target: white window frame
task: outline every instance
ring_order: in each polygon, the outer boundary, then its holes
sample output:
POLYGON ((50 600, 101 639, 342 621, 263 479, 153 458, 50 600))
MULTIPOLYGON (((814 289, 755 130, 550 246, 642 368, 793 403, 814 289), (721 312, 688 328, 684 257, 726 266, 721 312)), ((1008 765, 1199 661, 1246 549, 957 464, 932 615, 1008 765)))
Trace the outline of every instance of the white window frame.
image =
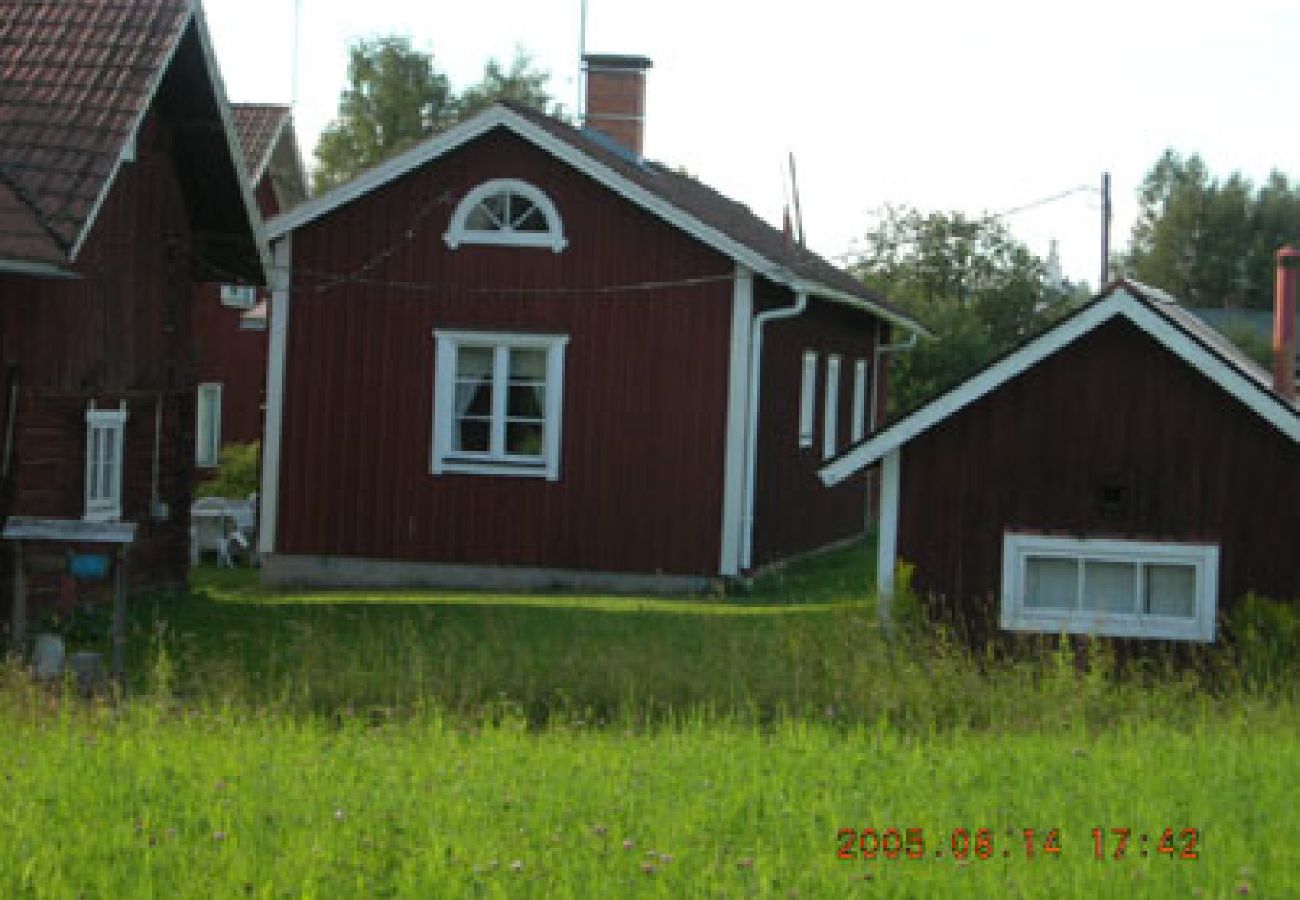
POLYGON ((1004 534, 1001 610, 1000 622, 1003 629, 1058 634, 1062 632, 1136 638, 1210 642, 1214 640, 1218 587, 1219 547, 1215 545, 1137 541, 1103 538, 1071 538, 1009 532, 1004 534), (1077 609, 1084 591, 1085 561, 1129 563, 1136 566, 1135 602, 1140 603, 1145 591, 1147 565, 1182 565, 1195 569, 1195 615, 1190 618, 1154 615, 1139 612, 1125 613, 1077 609), (1024 604, 1027 563, 1032 556, 1078 561, 1079 581, 1076 590, 1076 610, 1027 609, 1024 604))
POLYGON ((96 522, 115 521, 121 519, 123 473, 124 463, 123 455, 125 425, 128 415, 124 400, 117 409, 97 409, 92 401, 84 413, 87 426, 84 479, 84 520, 96 522), (111 456, 113 467, 105 479, 104 465, 108 462, 104 456, 111 456))
POLYGON ((430 472, 434 475, 449 473, 543 477, 551 481, 559 480, 564 384, 564 356, 569 337, 565 335, 507 333, 435 329, 435 374, 430 472), (501 389, 506 377, 509 349, 542 349, 546 351, 546 391, 544 404, 543 451, 540 457, 509 455, 502 450, 507 392, 501 389), (494 355, 493 379, 492 449, 481 453, 453 450, 457 361, 459 350, 464 347, 492 348, 494 355))
POLYGON ((218 466, 221 443, 222 415, 222 384, 218 382, 206 382, 198 385, 196 392, 195 461, 196 467, 211 468, 218 466), (205 402, 215 406, 215 413, 212 419, 213 431, 209 445, 205 447, 201 439, 203 429, 205 402))
POLYGON ((824 396, 823 425, 823 441, 822 454, 824 459, 831 459, 837 450, 839 394, 841 360, 840 356, 833 354, 828 356, 824 396))
POLYGON ((227 307, 244 310, 251 309, 257 302, 257 288, 253 286, 230 284, 222 284, 220 290, 220 297, 222 304, 227 307))
POLYGON ((463 197, 452 215, 444 241, 453 250, 464 244, 549 248, 556 253, 563 251, 567 245, 562 220, 556 207, 547 195, 532 184, 518 179, 493 179, 476 186, 463 197), (502 193, 512 193, 523 197, 535 205, 546 220, 547 230, 543 232, 513 231, 508 226, 492 230, 468 229, 467 221, 477 206, 487 198, 502 193))
POLYGON ((811 350, 807 350, 803 353, 799 421, 799 447, 808 448, 813 446, 815 429, 815 406, 817 359, 817 353, 811 350))
POLYGON ((851 414, 850 441, 854 444, 860 442, 865 435, 866 411, 867 407, 868 365, 868 359, 856 359, 854 366, 854 385, 853 402, 851 414))

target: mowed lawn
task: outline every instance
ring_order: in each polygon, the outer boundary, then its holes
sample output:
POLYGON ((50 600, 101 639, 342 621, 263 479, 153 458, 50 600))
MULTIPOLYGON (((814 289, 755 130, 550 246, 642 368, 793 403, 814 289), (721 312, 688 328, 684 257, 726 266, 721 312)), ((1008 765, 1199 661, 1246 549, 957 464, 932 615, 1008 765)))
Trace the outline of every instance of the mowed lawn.
POLYGON ((1300 718, 1294 690, 1215 689, 1158 666, 1118 680, 1102 665, 1080 670, 1069 653, 1002 665, 932 640, 885 644, 862 594, 861 547, 758 585, 749 595, 679 599, 543 596, 264 593, 242 573, 203 572, 195 594, 135 603, 132 698, 122 705, 88 704, 29 687, 16 672, 0 695, 0 892, 14 897, 433 897, 438 896, 897 897, 1300 896, 1300 823, 1293 780, 1300 769, 1300 718))

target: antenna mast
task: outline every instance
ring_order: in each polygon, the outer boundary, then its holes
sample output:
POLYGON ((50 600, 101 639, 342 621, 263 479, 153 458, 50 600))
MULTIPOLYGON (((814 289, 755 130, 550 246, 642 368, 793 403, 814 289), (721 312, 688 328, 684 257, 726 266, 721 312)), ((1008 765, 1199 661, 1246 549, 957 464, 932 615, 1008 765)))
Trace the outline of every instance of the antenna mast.
POLYGON ((588 0, 581 0, 580 7, 579 56, 579 71, 577 81, 578 94, 576 107, 578 114, 578 120, 580 124, 585 125, 586 110, 585 106, 586 86, 585 62, 588 0))
POLYGON ((793 199, 795 219, 795 228, 798 244, 801 249, 805 247, 805 237, 798 190, 797 183, 794 157, 793 152, 789 150, 789 160, 790 182, 793 199))
POLYGON ((292 71, 291 76, 291 109, 296 113, 299 99, 299 64, 300 34, 301 0, 294 0, 292 49, 291 60, 292 71))

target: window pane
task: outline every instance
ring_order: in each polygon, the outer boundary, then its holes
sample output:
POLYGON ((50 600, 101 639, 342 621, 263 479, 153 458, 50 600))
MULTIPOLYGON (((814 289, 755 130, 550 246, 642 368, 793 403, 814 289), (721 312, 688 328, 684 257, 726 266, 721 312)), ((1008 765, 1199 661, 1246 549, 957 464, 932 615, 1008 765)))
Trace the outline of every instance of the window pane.
POLYGON ((489 347, 461 347, 457 355, 457 378, 477 378, 484 377, 488 378, 492 377, 494 350, 489 347))
POLYGON ((543 233, 549 231, 544 213, 529 201, 515 196, 512 211, 516 213, 516 217, 513 223, 513 230, 521 232, 543 233), (526 207, 521 206, 526 203, 526 207))
POLYGON ((466 227, 471 230, 488 231, 494 231, 501 230, 506 219, 506 194, 497 194, 484 199, 472 210, 466 220, 466 227))
POLYGON ((512 385, 509 389, 507 405, 507 416, 514 417, 540 419, 544 417, 545 387, 541 383, 531 385, 512 385))
POLYGON ((487 452, 490 448, 490 419, 457 419, 454 438, 455 442, 454 449, 459 451, 476 452, 487 452))
POLYGON ((456 410, 458 416, 490 416, 492 411, 492 389, 490 381, 458 381, 456 387, 456 410))
POLYGON ((1137 566, 1131 563, 1091 561, 1085 561, 1083 609, 1088 610, 1134 614, 1136 610, 1136 584, 1137 566))
POLYGON ((1148 614, 1189 618, 1195 618, 1196 596, 1196 574, 1194 566, 1178 565, 1148 565, 1146 569, 1146 597, 1145 610, 1148 614))
POLYGON ((1078 563, 1074 560, 1045 557, 1029 557, 1026 561, 1026 580, 1024 604, 1025 608, 1070 610, 1076 607, 1078 563))
POLYGON ((539 422, 529 422, 509 421, 506 425, 506 453, 518 455, 541 456, 543 448, 543 425, 539 422))
POLYGON ((101 428, 91 426, 91 432, 90 465, 88 466, 90 483, 88 487, 88 495, 91 500, 99 500, 99 487, 100 461, 102 457, 101 444, 103 432, 101 428))
POLYGON ((509 376, 513 382, 517 379, 532 380, 544 380, 546 373, 546 351, 539 349, 514 349, 510 351, 509 370, 509 376))

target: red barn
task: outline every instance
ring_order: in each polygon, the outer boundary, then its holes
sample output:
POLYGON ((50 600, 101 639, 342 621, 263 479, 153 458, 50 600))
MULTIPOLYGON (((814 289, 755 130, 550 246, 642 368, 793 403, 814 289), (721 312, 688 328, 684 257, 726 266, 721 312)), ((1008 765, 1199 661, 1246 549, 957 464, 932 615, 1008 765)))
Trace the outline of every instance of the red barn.
MULTIPOLYGON (((39 590, 63 568, 64 550, 87 543, 129 546, 131 581, 140 584, 182 583, 186 580, 195 378, 191 312, 198 282, 235 279, 262 284, 270 262, 202 15, 189 0, 0 0, 0 349, 6 366, 0 404, 0 507, 14 588, 5 601, 39 590)), ((23 603, 13 608, 15 637, 21 637, 23 603)))
POLYGON ((261 536, 265 578, 273 582, 570 585, 665 588, 703 584, 858 535, 865 525, 866 477, 827 490, 817 479, 817 466, 868 428, 878 404, 877 350, 892 330, 917 331, 918 325, 856 281, 698 181, 640 157, 643 58, 588 57, 589 127, 581 130, 529 109, 500 105, 268 223, 278 266, 291 270, 292 286, 273 300, 261 536))
POLYGON ((1300 410, 1294 401, 1294 354, 1277 384, 1216 332, 1159 290, 1122 280, 1035 339, 846 452, 822 469, 825 483, 837 486, 883 460, 879 539, 878 591, 886 614, 898 560, 914 564, 914 586, 981 636, 993 630, 1090 633, 1135 638, 1213 641, 1217 618, 1251 590, 1284 601, 1300 599, 1300 567, 1288 545, 1300 531, 1300 410))
MULTIPOLYGON (((193 324, 197 354, 195 467, 200 478, 218 464, 219 450, 224 443, 246 443, 262 439, 267 343, 266 327, 268 291, 237 283, 207 286, 197 297, 193 324)), ((259 210, 265 219, 296 206, 308 193, 289 106, 273 104, 233 104, 231 108, 235 130, 259 210)))

